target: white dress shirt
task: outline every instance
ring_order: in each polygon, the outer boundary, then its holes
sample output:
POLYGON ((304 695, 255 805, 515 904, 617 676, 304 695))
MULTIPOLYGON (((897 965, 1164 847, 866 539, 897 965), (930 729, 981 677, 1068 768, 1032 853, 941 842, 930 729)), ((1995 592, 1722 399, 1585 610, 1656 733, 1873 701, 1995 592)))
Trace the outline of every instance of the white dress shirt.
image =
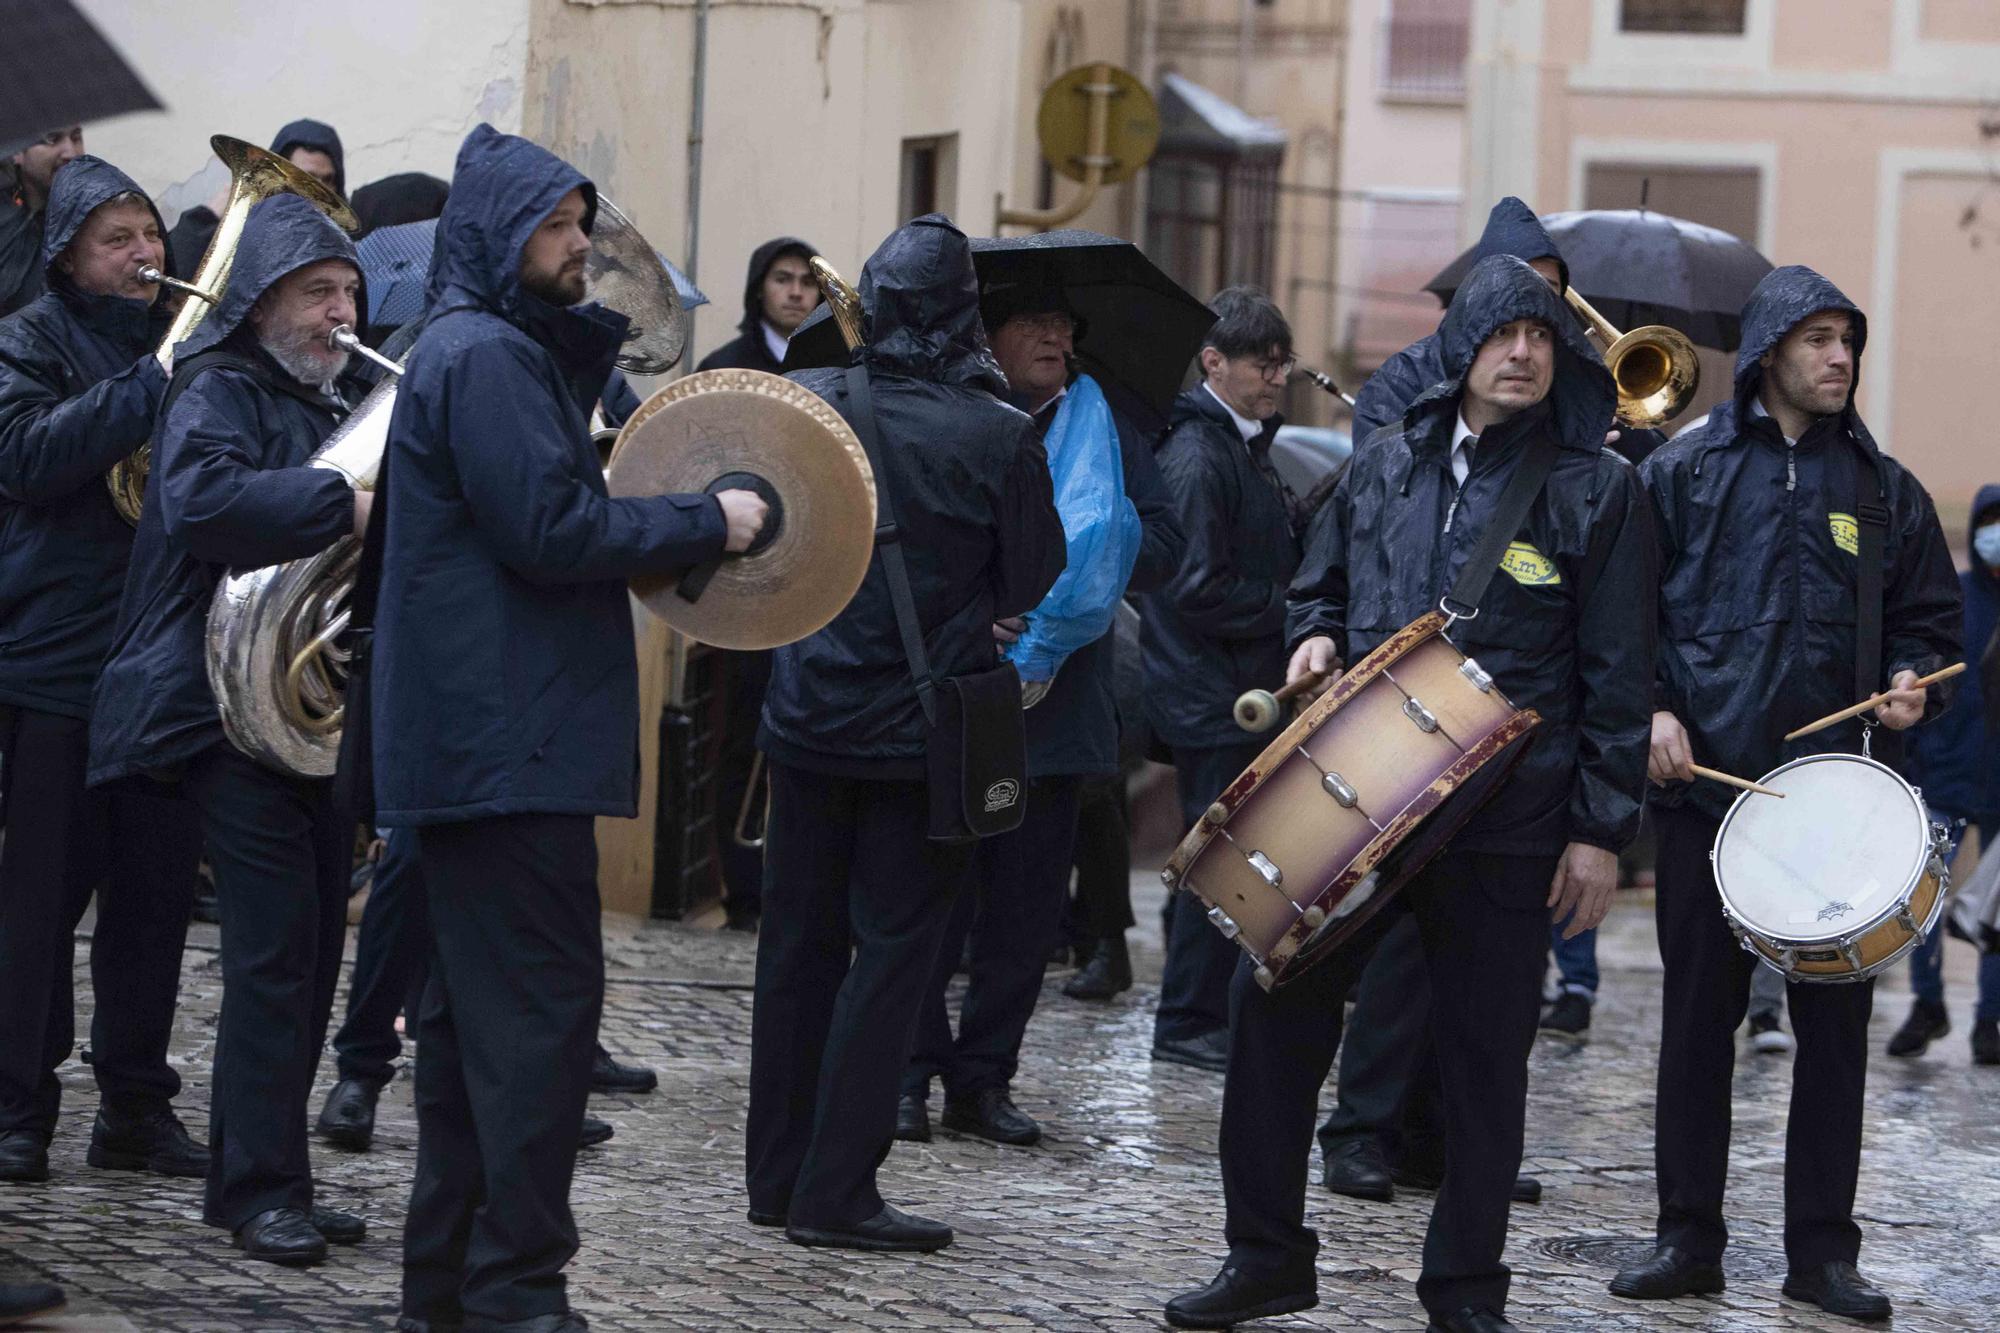
POLYGON ((1219 397, 1205 379, 1201 386, 1228 414, 1246 443, 1256 438, 1262 433, 1263 427, 1262 423, 1239 413, 1225 401, 1219 397))
POLYGON ((1456 484, 1462 488, 1468 476, 1473 452, 1478 443, 1478 436, 1469 428, 1461 412, 1458 416, 1452 440, 1449 461, 1456 484))

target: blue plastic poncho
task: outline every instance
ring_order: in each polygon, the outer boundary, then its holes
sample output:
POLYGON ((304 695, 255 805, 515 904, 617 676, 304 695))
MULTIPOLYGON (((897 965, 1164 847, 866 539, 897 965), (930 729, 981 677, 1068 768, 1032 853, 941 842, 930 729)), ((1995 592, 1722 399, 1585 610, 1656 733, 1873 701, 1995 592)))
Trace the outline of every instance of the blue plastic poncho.
POLYGON ((1005 652, 1025 682, 1048 682, 1071 653, 1101 637, 1110 626, 1117 603, 1124 593, 1141 544, 1141 526, 1137 511, 1124 492, 1121 450, 1112 414, 1100 388, 1089 376, 1080 376, 1071 387, 1044 439, 1056 504, 1065 532, 1067 563, 1063 573, 1027 619, 1027 630, 1005 652))

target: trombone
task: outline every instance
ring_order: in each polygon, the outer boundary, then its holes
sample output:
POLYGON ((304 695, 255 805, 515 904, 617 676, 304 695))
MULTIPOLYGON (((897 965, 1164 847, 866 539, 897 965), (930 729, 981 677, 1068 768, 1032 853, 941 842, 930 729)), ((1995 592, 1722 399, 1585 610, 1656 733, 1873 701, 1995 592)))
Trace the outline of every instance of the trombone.
POLYGON ((1628 429, 1656 429, 1685 410, 1698 388, 1700 371, 1696 349, 1687 337, 1671 327, 1657 324, 1640 327, 1622 335, 1572 287, 1565 287, 1564 298, 1603 348, 1603 359, 1617 386, 1616 421, 1628 429))

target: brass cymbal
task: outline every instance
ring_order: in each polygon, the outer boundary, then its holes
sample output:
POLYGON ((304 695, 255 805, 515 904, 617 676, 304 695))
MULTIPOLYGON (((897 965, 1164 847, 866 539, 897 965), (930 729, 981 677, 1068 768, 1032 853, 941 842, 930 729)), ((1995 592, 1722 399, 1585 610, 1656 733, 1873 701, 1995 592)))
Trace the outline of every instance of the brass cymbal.
POLYGON ((875 483, 865 453, 848 424, 817 394, 774 374, 734 369, 702 372, 677 380, 650 397, 623 427, 612 452, 606 480, 613 496, 644 496, 741 488, 761 491, 774 512, 750 553, 722 558, 712 569, 636 578, 631 589, 652 613, 697 641, 722 648, 761 649, 795 642, 822 628, 845 608, 864 578, 874 549, 875 483), (693 585, 707 571, 705 587, 693 585))

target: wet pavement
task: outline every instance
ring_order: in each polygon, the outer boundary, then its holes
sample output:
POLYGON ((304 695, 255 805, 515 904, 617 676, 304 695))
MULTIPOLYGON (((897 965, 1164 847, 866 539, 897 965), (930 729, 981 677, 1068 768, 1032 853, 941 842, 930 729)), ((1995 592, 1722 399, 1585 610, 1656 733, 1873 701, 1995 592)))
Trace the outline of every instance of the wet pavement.
MULTIPOLYGON (((744 1221, 740 1176, 754 942, 742 935, 608 919, 607 1047, 658 1069, 662 1086, 652 1096, 592 1099, 618 1137, 580 1159, 573 1196, 585 1244, 571 1271, 571 1298, 595 1330, 1158 1329, 1163 1299, 1209 1279, 1218 1263, 1221 1202, 1213 1154, 1221 1080, 1149 1060, 1151 1005, 1159 969, 1154 886, 1140 879, 1139 987, 1109 1005, 1064 999, 1054 970, 1028 1040, 1015 1098, 1048 1129, 1041 1147, 1012 1150, 942 1132, 930 1145, 898 1144, 883 1172, 883 1192, 901 1205, 951 1222, 959 1242, 937 1257, 873 1257, 800 1249, 744 1221)), ((1744 1054, 1739 1064, 1727 1296, 1642 1306, 1609 1298, 1603 1284, 1616 1265, 1647 1252, 1652 1219, 1651 1112, 1659 974, 1646 901, 1624 894, 1603 939, 1604 992, 1586 1045, 1541 1041, 1534 1062, 1526 1166, 1546 1183, 1545 1203, 1516 1209, 1507 1255, 1516 1272, 1510 1315, 1526 1330, 1793 1330, 1856 1327, 1780 1297, 1782 1149, 1791 1057, 1744 1054)), ((96 1098, 87 1069, 72 1061, 49 1185, 0 1187, 0 1281, 43 1277, 67 1284, 73 1303, 64 1318, 29 1326, 49 1330, 385 1330, 394 1324, 400 1220, 414 1158, 415 1126, 406 1079, 385 1091, 374 1151, 362 1156, 314 1146, 323 1201, 367 1216, 372 1234, 319 1268, 295 1272, 248 1261, 199 1221, 199 1183, 93 1171, 82 1160, 96 1098)), ((2000 1329, 2000 1069, 1971 1068, 1964 1035, 1971 997, 1969 949, 1953 944, 1949 957, 1958 1030, 1915 1062, 1878 1054, 1908 1005, 1901 975, 1886 984, 1877 1003, 1861 1196, 1864 1271, 1893 1296, 1898 1330, 2000 1329)), ((1412 1287, 1430 1195, 1368 1205, 1313 1190, 1311 1219, 1322 1235, 1321 1308, 1256 1328, 1422 1330, 1412 1287)), ((175 1058, 188 1084, 181 1106, 200 1135, 219 986, 213 927, 196 927, 187 956, 175 1058)))

